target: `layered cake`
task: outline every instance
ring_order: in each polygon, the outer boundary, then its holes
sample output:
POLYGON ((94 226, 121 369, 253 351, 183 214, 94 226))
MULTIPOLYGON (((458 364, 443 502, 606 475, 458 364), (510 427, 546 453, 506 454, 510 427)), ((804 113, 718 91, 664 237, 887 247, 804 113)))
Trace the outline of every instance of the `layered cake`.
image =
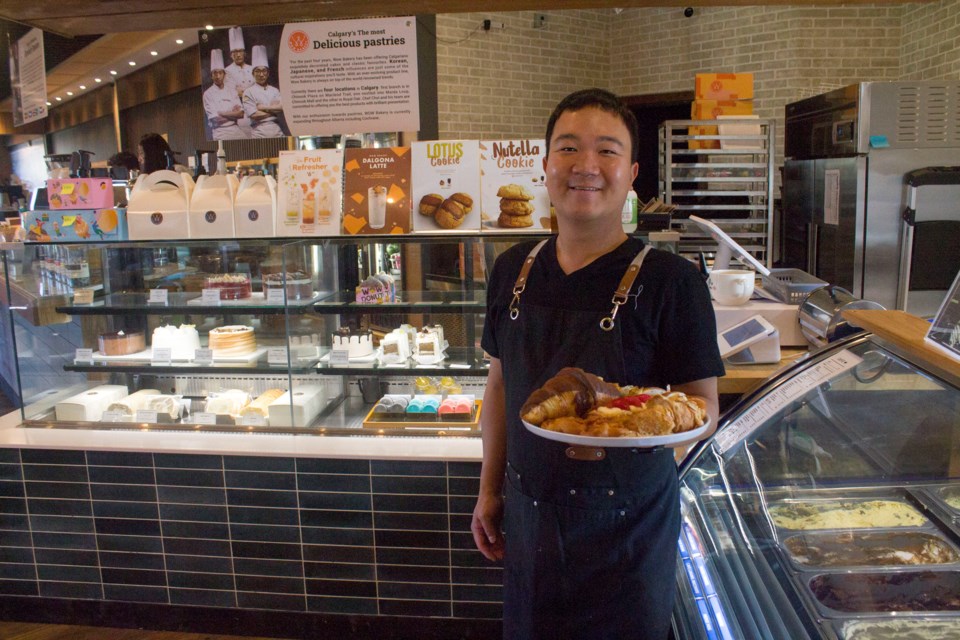
POLYGON ((841 637, 845 640, 955 640, 960 637, 960 619, 953 619, 933 620, 929 619, 911 620, 857 620, 844 622, 841 629, 841 637))
POLYGON ((323 408, 324 392, 322 385, 299 385, 290 392, 285 392, 268 405, 268 418, 271 426, 285 426, 304 427, 310 425, 323 408))
POLYGON ((337 351, 347 350, 349 354, 349 359, 358 358, 372 355, 374 351, 372 337, 372 333, 368 330, 355 330, 348 327, 340 327, 332 336, 332 350, 337 351))
POLYGON ((298 300, 311 298, 313 294, 313 288, 311 279, 307 274, 301 271, 285 272, 267 274, 263 278, 264 291, 267 296, 271 290, 286 290, 286 297, 290 300, 298 300))
POLYGON ((218 289, 220 300, 235 300, 248 298, 252 296, 252 291, 250 277, 245 274, 217 274, 205 277, 204 286, 205 289, 218 289))
POLYGON ((153 349, 160 348, 167 348, 171 349, 172 360, 192 360, 195 356, 195 351, 200 348, 199 335, 195 325, 183 324, 177 327, 170 325, 158 327, 152 333, 151 345, 153 349))
POLYGON ((435 324, 434 326, 426 327, 416 335, 415 350, 415 354, 422 358, 436 358, 441 357, 445 345, 444 344, 442 328, 435 324))
POLYGON ((251 415, 259 415, 265 418, 269 418, 269 408, 271 404, 284 395, 284 389, 268 389, 251 402, 244 407, 240 413, 240 417, 251 415))
POLYGON ((117 356, 133 354, 145 350, 146 347, 144 331, 121 331, 100 334, 98 338, 98 346, 100 353, 109 356, 117 356))
POLYGON ((208 335, 208 346, 213 352, 214 357, 236 356, 249 354, 255 351, 257 346, 253 328, 249 326, 239 325, 229 325, 211 329, 208 335))
POLYGON ((929 533, 898 531, 869 532, 859 531, 849 531, 841 533, 828 533, 793 536, 784 541, 784 545, 795 561, 803 565, 823 567, 854 566, 890 566, 952 563, 960 559, 954 549, 943 540, 929 533))
POLYGON ((101 419, 102 414, 110 404, 125 397, 130 393, 125 385, 100 385, 59 402, 55 406, 56 420, 61 421, 97 421, 101 419))
POLYGON ((928 520, 911 506, 903 502, 891 500, 868 500, 860 501, 826 500, 824 501, 797 502, 771 507, 770 514, 777 526, 782 528, 796 530, 872 528, 883 527, 905 527, 922 526, 928 520))
POLYGON ((819 575, 810 580, 809 588, 822 605, 836 611, 853 613, 870 612, 905 612, 960 611, 960 571, 923 571, 918 572, 864 573, 840 573, 819 575))
POLYGON ((130 421, 134 420, 137 411, 149 408, 147 402, 149 398, 160 394, 159 390, 153 389, 142 389, 108 405, 106 411, 119 413, 122 421, 130 421))
POLYGON ((402 329, 396 329, 383 337, 380 342, 381 354, 381 360, 385 363, 405 363, 411 354, 410 342, 407 334, 402 329))
POLYGON ((241 413, 241 411, 250 401, 250 395, 245 391, 238 389, 230 389, 226 391, 210 394, 206 401, 204 411, 208 413, 238 417, 241 413))

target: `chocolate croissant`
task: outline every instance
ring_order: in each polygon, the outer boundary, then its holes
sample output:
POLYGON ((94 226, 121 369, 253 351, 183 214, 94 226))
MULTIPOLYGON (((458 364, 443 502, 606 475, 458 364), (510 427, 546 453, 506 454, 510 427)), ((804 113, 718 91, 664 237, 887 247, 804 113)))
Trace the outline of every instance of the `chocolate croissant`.
POLYGON ((577 416, 581 417, 605 400, 620 397, 619 387, 579 368, 568 367, 561 370, 541 387, 532 393, 520 411, 522 419, 531 424, 538 426, 548 419, 577 416))

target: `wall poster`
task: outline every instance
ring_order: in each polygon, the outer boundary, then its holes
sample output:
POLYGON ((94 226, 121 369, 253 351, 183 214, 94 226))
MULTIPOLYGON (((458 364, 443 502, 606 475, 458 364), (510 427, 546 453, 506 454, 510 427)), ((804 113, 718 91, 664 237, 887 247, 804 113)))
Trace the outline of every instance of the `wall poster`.
POLYGON ((16 127, 47 117, 47 101, 43 34, 41 30, 34 28, 18 40, 9 43, 9 63, 14 126, 16 127))

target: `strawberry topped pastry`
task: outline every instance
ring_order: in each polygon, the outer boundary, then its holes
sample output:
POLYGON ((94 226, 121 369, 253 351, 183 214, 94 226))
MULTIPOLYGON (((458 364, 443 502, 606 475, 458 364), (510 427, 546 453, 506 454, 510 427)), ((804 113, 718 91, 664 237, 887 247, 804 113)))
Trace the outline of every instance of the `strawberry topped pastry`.
POLYGON ((604 437, 641 437, 666 435, 693 430, 705 424, 707 417, 706 402, 701 398, 654 387, 620 386, 577 368, 564 368, 531 395, 520 411, 523 421, 547 430, 577 435, 604 437))

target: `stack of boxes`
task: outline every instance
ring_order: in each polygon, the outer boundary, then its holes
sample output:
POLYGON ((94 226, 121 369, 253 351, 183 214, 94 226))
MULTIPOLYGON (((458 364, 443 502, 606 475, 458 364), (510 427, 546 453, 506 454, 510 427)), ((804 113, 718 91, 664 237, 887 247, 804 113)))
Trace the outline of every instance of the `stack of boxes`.
MULTIPOLYGON (((695 100, 691 106, 691 120, 713 120, 723 116, 749 116, 753 114, 753 73, 704 73, 696 75, 695 100)), ((718 135, 718 128, 714 125, 690 125, 688 135, 718 135)), ((719 140, 690 140, 688 144, 690 149, 720 149, 719 140)))

